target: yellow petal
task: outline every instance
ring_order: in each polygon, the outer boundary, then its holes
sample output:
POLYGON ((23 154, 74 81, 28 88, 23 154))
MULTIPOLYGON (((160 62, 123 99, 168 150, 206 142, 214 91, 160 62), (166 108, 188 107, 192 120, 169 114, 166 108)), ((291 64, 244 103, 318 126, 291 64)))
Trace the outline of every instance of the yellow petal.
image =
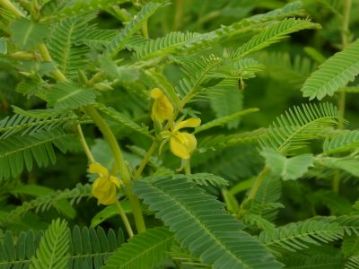
POLYGON ((113 204, 118 200, 117 195, 117 193, 115 189, 112 190, 112 191, 107 194, 106 198, 104 198, 100 201, 99 199, 98 201, 99 203, 105 205, 109 205, 113 204))
POLYGON ((164 122, 163 121, 171 119, 173 117, 173 113, 174 109, 172 104, 167 97, 160 89, 156 88, 151 91, 151 96, 154 100, 152 107, 152 109, 151 116, 154 121, 164 122))
POLYGON ((170 140, 170 148, 173 154, 182 159, 189 159, 193 151, 196 149, 197 145, 197 141, 194 135, 186 132, 178 132, 172 136, 170 140))
POLYGON ((117 177, 113 176, 110 176, 109 180, 114 184, 117 186, 115 187, 120 187, 120 181, 117 177))
POLYGON ((95 180, 95 181, 92 186, 92 195, 97 198, 97 199, 100 204, 107 205, 114 203, 117 199, 117 189, 116 184, 115 184, 108 178, 104 177, 100 177, 95 180))
POLYGON ((155 89, 152 89, 150 94, 151 98, 155 99, 159 98, 164 95, 162 91, 158 88, 153 88, 155 89))
POLYGON ((201 120, 198 118, 189 118, 189 119, 182 121, 176 124, 174 129, 175 131, 179 130, 183 128, 192 128, 197 127, 201 124, 201 120))
POLYGON ((95 173, 100 175, 101 176, 105 177, 109 175, 109 172, 107 168, 102 165, 98 163, 91 163, 89 166, 88 172, 89 171, 91 173, 95 173))

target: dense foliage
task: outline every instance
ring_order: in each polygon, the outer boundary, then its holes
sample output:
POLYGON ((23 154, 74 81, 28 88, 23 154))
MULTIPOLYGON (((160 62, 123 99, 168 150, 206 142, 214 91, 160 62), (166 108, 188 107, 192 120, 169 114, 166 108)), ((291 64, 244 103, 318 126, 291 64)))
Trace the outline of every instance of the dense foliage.
POLYGON ((358 104, 359 44, 359 0, 353 0, 171 0, 0 0, 0 268, 64 269, 69 268, 139 269, 154 268, 278 269, 283 268, 359 269, 359 202, 358 198, 359 158, 358 104))

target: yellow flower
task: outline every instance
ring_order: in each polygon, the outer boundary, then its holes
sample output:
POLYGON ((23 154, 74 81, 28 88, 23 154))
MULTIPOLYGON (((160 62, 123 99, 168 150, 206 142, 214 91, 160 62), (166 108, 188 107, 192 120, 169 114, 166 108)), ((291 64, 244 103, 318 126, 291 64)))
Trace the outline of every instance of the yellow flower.
POLYGON ((151 117, 153 121, 158 121, 161 123, 166 120, 172 119, 174 110, 173 106, 165 94, 158 88, 155 88, 151 90, 151 96, 154 100, 152 107, 152 110, 151 117))
POLYGON ((191 127, 193 128, 199 126, 201 122, 201 120, 197 118, 192 118, 176 123, 170 134, 170 149, 174 155, 180 158, 185 160, 190 158, 192 153, 196 149, 197 145, 197 141, 194 135, 187 132, 180 132, 179 130, 183 128, 187 128, 191 127))
POLYGON ((92 186, 92 195, 97 198, 99 204, 108 205, 115 203, 117 200, 117 189, 120 185, 120 182, 118 178, 113 176, 109 173, 108 169, 98 163, 92 163, 89 167, 89 172, 92 173, 98 174, 98 178, 94 182, 92 186))

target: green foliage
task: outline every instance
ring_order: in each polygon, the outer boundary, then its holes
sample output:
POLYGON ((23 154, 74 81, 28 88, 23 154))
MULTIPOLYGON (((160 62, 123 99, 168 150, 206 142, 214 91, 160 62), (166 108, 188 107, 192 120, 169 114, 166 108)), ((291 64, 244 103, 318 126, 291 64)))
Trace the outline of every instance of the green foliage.
POLYGON ((67 254, 69 250, 69 245, 70 241, 69 232, 66 222, 58 220, 54 220, 51 224, 45 233, 40 242, 35 257, 31 261, 30 269, 40 269, 44 268, 49 269, 63 269, 68 267, 68 259, 67 254))
POLYGON ((320 244, 327 243, 331 241, 337 240, 343 237, 343 229, 339 225, 334 223, 329 223, 324 221, 310 220, 310 219, 303 222, 299 222, 290 224, 270 230, 264 231, 259 235, 259 240, 267 246, 272 247, 280 247, 285 249, 289 251, 297 251, 308 247, 308 245, 313 244, 319 245, 320 244))
POLYGON ((99 10, 100 9, 105 9, 110 7, 116 4, 120 4, 127 1, 128 0, 92 0, 88 1, 84 0, 81 0, 77 1, 70 1, 64 5, 62 9, 55 15, 59 17, 76 16, 88 14, 90 12, 95 12, 99 10))
POLYGON ((264 178, 264 182, 260 187, 256 196, 255 199, 250 206, 249 211, 251 213, 260 216, 266 220, 273 222, 276 220, 279 210, 284 206, 280 203, 280 199, 283 194, 282 187, 282 183, 280 179, 276 176, 269 175, 264 178))
POLYGON ((75 226, 71 232, 71 237, 69 261, 70 261, 70 268, 79 269, 92 268, 96 269, 103 268, 106 260, 119 248, 124 241, 124 236, 122 230, 115 231, 111 229, 107 231, 100 227, 96 228, 91 228, 75 226))
POLYGON ((49 113, 49 115, 43 115, 36 116, 32 114, 30 115, 14 114, 16 115, 6 117, 0 121, 0 127, 1 139, 5 139, 16 134, 22 136, 29 135, 33 135, 37 133, 44 132, 48 132, 55 129, 60 128, 65 124, 77 119, 76 115, 72 114, 65 115, 54 113, 49 113))
POLYGON ((192 58, 184 58, 176 60, 181 64, 183 72, 186 74, 186 77, 179 81, 177 89, 183 98, 181 105, 188 103, 193 98, 200 93, 203 88, 201 84, 205 82, 211 72, 216 68, 222 63, 222 59, 213 54, 202 57, 194 61, 192 58))
POLYGON ((273 44, 274 43, 278 42, 289 34, 295 32, 305 29, 315 28, 319 26, 306 20, 287 19, 282 21, 269 26, 269 27, 260 33, 261 34, 256 35, 243 45, 238 48, 234 53, 235 57, 239 58, 262 49, 273 44))
POLYGON ((114 54, 123 49, 125 46, 127 42, 138 30, 147 19, 156 12, 156 10, 160 8, 160 7, 164 5, 158 2, 150 2, 144 6, 141 10, 135 17, 119 34, 114 37, 106 47, 106 52, 109 53, 114 54))
POLYGON ((187 176, 186 178, 189 182, 193 182, 201 186, 209 186, 211 185, 217 187, 224 187, 228 185, 229 184, 228 181, 223 178, 212 174, 206 173, 195 173, 197 174, 192 174, 187 176))
POLYGON ((168 255, 168 251, 174 239, 173 234, 164 228, 154 228, 136 236, 113 253, 111 257, 107 261, 103 269, 109 269, 114 268, 118 269, 131 268, 136 268, 140 269, 153 268, 160 265, 166 257, 168 255))
POLYGON ((0 269, 31 268, 97 269, 106 268, 256 269, 287 268, 352 269, 358 267, 359 218, 358 181, 359 173, 357 116, 358 72, 358 2, 347 0, 256 1, 246 0, 195 0, 0 0, 0 269), (319 102, 305 103, 303 97, 316 98, 319 102))
POLYGON ((296 156, 291 158, 287 158, 283 156, 274 150, 265 148, 261 154, 265 158, 266 164, 270 169, 274 175, 279 176, 284 180, 294 180, 301 177, 307 172, 309 167, 313 166, 314 159, 312 154, 304 154, 296 156))
POLYGON ((59 140, 64 138, 68 135, 57 130, 50 132, 40 133, 33 135, 18 137, 11 137, 1 140, 0 141, 0 179, 6 179, 18 176, 25 168, 28 172, 33 168, 34 162, 40 167, 45 167, 52 163, 54 163, 56 159, 54 148, 54 144, 59 140))
POLYGON ((345 158, 324 158, 321 160, 321 164, 329 168, 334 168, 343 170, 353 175, 358 177, 359 175, 359 160, 356 158, 351 157, 347 157, 345 158))
POLYGON ((36 249, 39 243, 41 237, 38 233, 30 232, 21 232, 15 241, 10 232, 5 233, 5 234, 1 241, 0 248, 0 268, 4 269, 7 268, 14 268, 16 265, 19 268, 28 268, 29 266, 30 260, 35 254, 36 249))
POLYGON ((266 68, 265 71, 266 75, 270 76, 279 81, 284 82, 291 84, 296 87, 300 88, 302 84, 305 80, 313 71, 315 66, 313 62, 307 57, 302 56, 298 55, 293 56, 288 53, 284 52, 266 52, 258 55, 258 59, 263 63, 266 68))
POLYGON ((324 141, 323 148, 323 152, 326 154, 333 154, 345 152, 354 150, 357 145, 358 147, 359 139, 359 132, 357 131, 352 131, 346 130, 348 131, 344 131, 333 137, 328 138, 324 141))
POLYGON ((79 203, 83 198, 90 196, 91 189, 89 185, 84 185, 78 184, 75 188, 53 192, 38 197, 29 201, 24 202, 22 205, 18 206, 9 212, 0 216, 0 226, 4 226, 9 224, 13 224, 19 221, 22 216, 33 210, 36 212, 43 212, 47 210, 52 207, 58 208, 60 203, 65 200, 70 200, 71 204, 79 203))
POLYGON ((253 108, 251 109, 243 110, 229 115, 218 118, 217 119, 206 123, 196 128, 195 132, 197 133, 217 126, 221 126, 227 123, 229 123, 236 120, 246 114, 256 112, 259 110, 255 108, 253 108))
POLYGON ((347 261, 345 265, 345 269, 354 269, 359 267, 359 257, 357 256, 353 256, 355 257, 350 257, 348 261, 347 261))
MULTIPOLYGON (((232 89, 239 83, 236 79, 223 79, 222 81, 213 87, 208 90, 207 93, 211 107, 215 113, 218 118, 224 118, 227 123, 226 126, 230 129, 234 129, 238 126, 240 122, 240 118, 232 120, 233 115, 242 115, 243 105, 243 93, 240 91, 236 91, 232 89)), ((246 69, 243 73, 249 73, 246 69)), ((231 67, 230 70, 234 70, 231 67)))
POLYGON ((36 268, 42 268, 43 264, 33 264, 32 259, 38 262, 36 254, 42 251, 46 251, 40 253, 45 255, 40 257, 44 262, 49 254, 49 247, 43 247, 46 243, 51 245, 53 251, 55 250, 63 254, 62 258, 59 256, 54 257, 61 263, 69 265, 67 267, 79 269, 92 268, 98 269, 102 267, 105 261, 123 242, 123 235, 120 231, 116 233, 112 230, 105 232, 101 227, 96 229, 92 228, 82 227, 75 226, 70 232, 65 222, 56 220, 44 235, 39 232, 30 231, 21 233, 17 236, 13 236, 10 232, 6 232, 0 246, 0 268, 28 268, 32 266, 36 268), (54 244, 53 240, 48 240, 49 236, 58 239, 58 244, 54 244), (66 248, 67 252, 63 253, 63 249, 53 248, 62 246, 66 248), (53 234, 54 231, 59 232, 64 232, 61 234, 53 234))
POLYGON ((104 106, 102 105, 97 105, 98 109, 105 114, 109 116, 109 117, 125 127, 146 136, 151 136, 147 129, 143 126, 140 126, 126 115, 122 113, 119 112, 113 108, 104 106))
POLYGON ((298 269, 312 268, 315 269, 332 269, 343 268, 344 264, 343 258, 340 254, 335 252, 332 248, 323 248, 321 249, 316 248, 310 249, 302 254, 291 255, 287 255, 283 257, 283 261, 288 264, 287 268, 298 269), (316 255, 313 255, 313 252, 316 252, 316 255))
POLYGON ((77 76, 78 70, 82 68, 86 63, 86 54, 88 53, 88 49, 83 45, 81 45, 81 39, 85 37, 86 30, 84 30, 88 27, 88 22, 92 17, 89 16, 85 17, 74 17, 65 19, 55 24, 53 30, 52 28, 51 35, 49 41, 49 50, 51 54, 53 59, 57 64, 59 69, 67 76, 72 78, 77 76))
POLYGON ((276 119, 276 121, 269 127, 268 134, 262 141, 262 145, 276 150, 280 152, 288 152, 303 147, 308 141, 318 137, 318 133, 324 129, 334 125, 337 121, 337 110, 331 103, 324 103, 322 104, 306 104, 289 110, 284 114, 276 119))
POLYGON ((241 230, 241 224, 223 211, 223 205, 212 197, 194 186, 193 184, 187 183, 184 176, 182 179, 178 179, 164 178, 153 183, 144 180, 135 182, 135 190, 142 199, 149 205, 151 209, 157 212, 157 216, 165 222, 175 234, 177 239, 194 254, 200 257, 203 262, 211 264, 215 268, 243 268, 247 267, 260 268, 281 268, 280 264, 276 262, 272 256, 268 253, 262 245, 248 234, 241 230), (218 221, 220 215, 220 225, 225 225, 226 229, 225 231, 218 229, 218 221), (242 249, 250 249, 250 252, 243 252, 242 249), (197 238, 201 240, 193 240, 197 238))
POLYGON ((11 26, 11 30, 13 34, 11 38, 16 45, 21 49, 27 50, 32 49, 37 45, 43 41, 47 35, 48 30, 46 26, 28 20, 23 18, 14 21, 11 26))
POLYGON ((54 107, 55 110, 64 111, 68 111, 68 110, 80 108, 80 107, 95 103, 96 94, 93 90, 89 89, 83 89, 78 87, 78 86, 66 83, 61 83, 55 85, 53 89, 48 93, 46 97, 49 105, 54 107))
POLYGON ((327 95, 331 96, 337 91, 348 84, 348 82, 353 81, 356 75, 358 75, 359 49, 359 41, 356 41, 349 46, 349 47, 342 51, 334 55, 321 65, 317 71, 313 72, 311 76, 307 79, 303 86, 301 90, 303 93, 304 97, 309 97, 312 101, 312 99, 316 98, 320 100, 327 95))

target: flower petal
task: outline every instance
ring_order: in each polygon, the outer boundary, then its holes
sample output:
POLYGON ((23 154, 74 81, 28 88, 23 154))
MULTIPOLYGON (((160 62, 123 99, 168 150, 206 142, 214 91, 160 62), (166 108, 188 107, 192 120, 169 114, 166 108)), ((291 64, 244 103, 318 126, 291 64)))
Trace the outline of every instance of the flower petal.
POLYGON ((196 149, 197 145, 197 141, 194 135, 186 132, 178 132, 170 138, 170 148, 173 154, 182 159, 189 159, 193 151, 196 149))
POLYGON ((89 166, 88 172, 89 171, 91 173, 95 173, 101 176, 105 177, 109 175, 109 173, 108 169, 99 163, 91 163, 89 166))
POLYGON ((189 118, 189 119, 182 121, 176 124, 174 129, 175 131, 179 130, 183 128, 191 128, 198 127, 201 123, 201 119, 197 118, 189 118))
POLYGON ((98 203, 102 204, 107 205, 114 203, 117 199, 117 189, 116 184, 115 184, 109 179, 105 177, 100 177, 95 180, 95 181, 92 186, 92 190, 91 192, 94 197, 98 199, 98 203))
POLYGON ((110 176, 109 180, 119 188, 120 186, 120 181, 117 177, 113 176, 110 176))
POLYGON ((113 190, 109 191, 108 195, 100 201, 100 200, 98 200, 99 202, 100 203, 104 205, 110 205, 116 202, 117 200, 117 194, 116 189, 111 189, 113 190))
POLYGON ((159 98, 164 95, 162 91, 160 90, 162 89, 156 88, 155 88, 151 90, 150 94, 151 98, 155 99, 159 98))

